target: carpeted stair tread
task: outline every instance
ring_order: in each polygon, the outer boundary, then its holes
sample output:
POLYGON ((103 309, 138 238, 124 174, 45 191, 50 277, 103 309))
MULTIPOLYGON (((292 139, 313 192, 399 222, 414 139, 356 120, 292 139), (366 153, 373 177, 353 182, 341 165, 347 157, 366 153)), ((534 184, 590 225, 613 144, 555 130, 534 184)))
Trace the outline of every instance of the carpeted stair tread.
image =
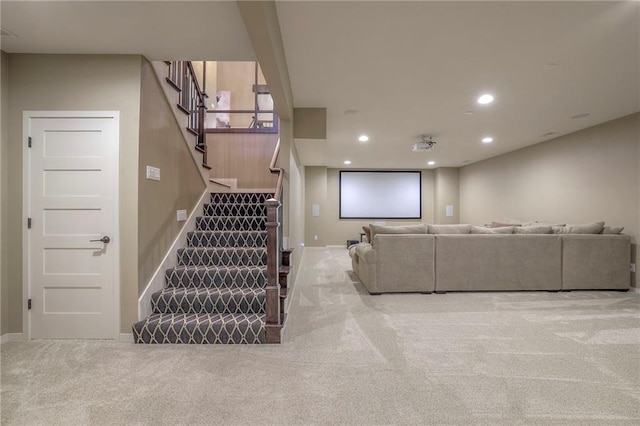
POLYGON ((266 293, 264 289, 244 288, 205 288, 199 287, 193 288, 173 287, 164 289, 152 295, 151 300, 153 313, 233 313, 264 314, 266 293))
POLYGON ((203 208, 203 216, 209 216, 266 216, 266 206, 263 204, 246 204, 205 204, 203 208))
POLYGON ((266 266, 244 266, 231 265, 227 266, 210 267, 206 266, 180 266, 166 270, 165 275, 166 287, 245 287, 262 288, 266 286, 267 280, 267 270, 266 266))
POLYGON ((159 313, 151 315, 145 319, 134 324, 133 329, 135 343, 208 344, 256 344, 265 343, 265 316, 261 314, 227 314, 211 313, 189 314, 176 314, 159 313))
POLYGON ((187 233, 187 243, 189 247, 266 247, 267 231, 192 231, 187 233))
POLYGON ((263 204, 267 200, 273 198, 274 194, 272 193, 210 193, 210 202, 213 204, 220 203, 229 204, 240 203, 259 204, 263 204))
POLYGON ((242 230, 247 231, 266 231, 266 217, 262 216, 223 216, 219 217, 213 216, 204 216, 196 218, 196 229, 202 231, 238 231, 242 230))
POLYGON ((266 343, 265 313, 266 309, 267 262, 266 201, 274 197, 272 193, 211 193, 209 204, 205 204, 203 215, 196 218, 195 230, 187 233, 187 246, 177 250, 178 266, 165 270, 165 287, 151 295, 152 315, 132 325, 135 343, 266 343))
POLYGON ((267 261, 267 254, 265 248, 214 248, 192 247, 188 247, 183 249, 178 249, 177 253, 179 266, 221 266, 225 265, 260 266, 265 266, 267 261))

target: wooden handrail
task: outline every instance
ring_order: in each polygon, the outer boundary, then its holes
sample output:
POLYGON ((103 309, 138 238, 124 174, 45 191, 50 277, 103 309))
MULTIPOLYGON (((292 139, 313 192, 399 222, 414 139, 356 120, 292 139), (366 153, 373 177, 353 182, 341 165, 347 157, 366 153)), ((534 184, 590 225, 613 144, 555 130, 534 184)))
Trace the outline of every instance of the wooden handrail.
POLYGON ((269 171, 273 174, 278 174, 278 177, 274 194, 274 199, 281 201, 282 186, 283 182, 284 174, 284 169, 277 167, 277 160, 279 155, 280 145, 280 139, 278 139, 274 151, 269 167, 269 171))
POLYGON ((187 114, 187 129, 196 136, 196 141, 195 148, 203 154, 203 166, 209 168, 207 161, 206 131, 205 127, 206 115, 205 95, 199 85, 193 65, 190 61, 165 61, 168 66, 168 75, 166 79, 168 83, 178 90, 179 94, 178 108, 187 114))

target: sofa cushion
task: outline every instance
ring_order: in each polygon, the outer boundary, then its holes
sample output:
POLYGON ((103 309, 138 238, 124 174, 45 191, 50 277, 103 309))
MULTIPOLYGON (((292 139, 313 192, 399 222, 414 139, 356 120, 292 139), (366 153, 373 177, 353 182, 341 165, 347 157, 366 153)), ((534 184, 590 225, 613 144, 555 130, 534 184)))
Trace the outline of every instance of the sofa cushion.
POLYGON ((513 234, 514 230, 514 226, 507 226, 492 228, 476 226, 471 226, 471 234, 513 234))
POLYGON ((604 221, 599 222, 595 222, 586 224, 582 224, 574 225, 568 224, 561 229, 559 233, 564 234, 597 234, 601 233, 604 227, 604 221))
POLYGON ((465 224, 441 225, 436 225, 428 224, 428 234, 471 234, 471 225, 465 224))
POLYGON ((455 235, 436 235, 436 254, 435 258, 436 268, 436 291, 497 291, 520 290, 561 290, 561 237, 556 235, 477 235, 473 236, 455 235))
POLYGON ((368 226, 363 226, 362 228, 367 240, 367 242, 371 242, 372 241, 371 236, 371 228, 368 226))
POLYGON ((552 226, 540 226, 532 225, 528 226, 516 227, 514 229, 514 234, 552 234, 552 226))
POLYGON ((605 234, 621 234, 624 229, 624 227, 620 226, 604 226, 602 232, 600 233, 605 234))
POLYGON ((425 224, 402 225, 396 226, 391 226, 370 224, 369 226, 371 230, 371 239, 370 241, 373 246, 376 234, 427 234, 427 228, 425 224))
POLYGON ((497 228, 511 226, 523 226, 523 223, 511 223, 508 221, 502 222, 496 221, 491 222, 491 228, 497 228))

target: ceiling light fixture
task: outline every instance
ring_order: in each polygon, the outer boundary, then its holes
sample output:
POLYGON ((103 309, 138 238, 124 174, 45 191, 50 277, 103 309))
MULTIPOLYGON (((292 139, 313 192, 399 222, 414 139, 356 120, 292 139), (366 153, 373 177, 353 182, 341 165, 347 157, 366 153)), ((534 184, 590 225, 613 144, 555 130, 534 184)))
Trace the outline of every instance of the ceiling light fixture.
POLYGON ((484 137, 482 140, 483 143, 489 143, 493 142, 493 138, 491 137, 484 137))
POLYGON ((368 136, 363 134, 364 135, 360 135, 358 139, 361 142, 366 142, 370 139, 369 138, 368 136))
POLYGON ((345 160, 344 163, 346 165, 350 165, 351 163, 351 161, 349 160, 345 160))
POLYGON ((431 166, 435 165, 435 161, 430 161, 427 163, 430 167, 431 166))
POLYGON ((346 115, 355 115, 359 113, 360 112, 356 109, 348 109, 344 111, 345 116, 346 115))
POLYGON ((477 99, 477 103, 482 104, 488 104, 492 102, 493 102, 494 98, 495 97, 489 94, 483 94, 477 99))
POLYGON ((425 152, 430 150, 436 145, 436 141, 433 141, 431 136, 421 135, 420 137, 421 141, 415 144, 414 143, 412 150, 415 152, 425 152))

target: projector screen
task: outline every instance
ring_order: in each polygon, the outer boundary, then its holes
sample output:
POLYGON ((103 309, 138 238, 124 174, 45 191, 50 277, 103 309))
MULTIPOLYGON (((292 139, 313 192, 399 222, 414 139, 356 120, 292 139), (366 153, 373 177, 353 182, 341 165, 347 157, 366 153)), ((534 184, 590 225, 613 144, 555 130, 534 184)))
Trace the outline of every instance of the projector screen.
POLYGON ((421 171, 340 171, 340 219, 421 219, 422 215, 421 186, 421 171))

